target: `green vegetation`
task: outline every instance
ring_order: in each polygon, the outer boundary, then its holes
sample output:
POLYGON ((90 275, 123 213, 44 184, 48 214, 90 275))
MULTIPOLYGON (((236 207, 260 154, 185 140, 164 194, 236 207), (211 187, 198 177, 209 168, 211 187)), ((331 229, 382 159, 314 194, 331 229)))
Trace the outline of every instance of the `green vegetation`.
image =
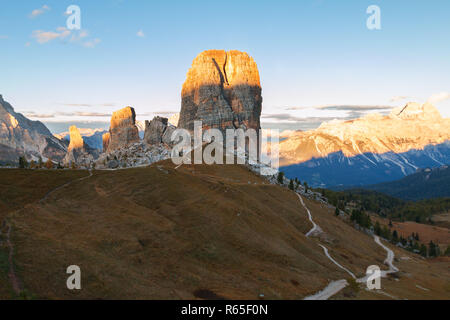
POLYGON ((370 191, 357 189, 345 191, 335 191, 324 189, 320 189, 321 194, 328 199, 331 204, 342 209, 351 204, 360 210, 373 212, 378 214, 383 217, 399 221, 414 221, 420 223, 425 223, 432 224, 433 220, 431 218, 433 214, 448 212, 450 209, 450 198, 444 198, 423 200, 415 202, 411 201, 406 201, 399 199, 374 191, 370 191))
POLYGON ((279 171, 277 179, 278 183, 283 184, 284 176, 284 172, 280 171, 279 171))
POLYGON ((22 157, 19 157, 19 167, 23 169, 26 168, 28 168, 29 165, 25 157, 24 156, 20 156, 22 157))
POLYGON ((292 179, 290 179, 289 185, 289 189, 292 190, 294 190, 294 183, 292 179))

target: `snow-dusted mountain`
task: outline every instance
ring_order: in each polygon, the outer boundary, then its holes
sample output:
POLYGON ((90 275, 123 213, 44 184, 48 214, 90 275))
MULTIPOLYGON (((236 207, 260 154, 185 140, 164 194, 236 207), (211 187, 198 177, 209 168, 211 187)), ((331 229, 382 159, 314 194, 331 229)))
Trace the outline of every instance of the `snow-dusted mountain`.
POLYGON ((333 121, 324 123, 317 129, 309 131, 295 133, 280 143, 280 164, 288 177, 296 177, 307 182, 313 186, 364 185, 396 180, 415 172, 418 168, 427 167, 436 167, 450 163, 450 118, 442 118, 435 106, 428 103, 422 105, 415 103, 409 103, 404 107, 395 109, 387 116, 372 114, 359 119, 347 121, 333 121))
POLYGON ((67 145, 68 144, 53 136, 45 125, 38 121, 32 121, 21 114, 15 112, 13 108, 8 102, 4 101, 0 94, 0 163, 17 163, 19 157, 24 155, 29 159, 36 159, 41 155, 44 159, 51 158, 52 160, 59 161, 64 157, 67 150, 67 145))

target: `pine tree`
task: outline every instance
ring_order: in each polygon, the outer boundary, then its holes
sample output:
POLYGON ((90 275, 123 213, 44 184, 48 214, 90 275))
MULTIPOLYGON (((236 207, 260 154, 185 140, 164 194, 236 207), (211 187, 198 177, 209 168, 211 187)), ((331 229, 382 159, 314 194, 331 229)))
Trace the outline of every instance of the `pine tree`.
POLYGON ((38 161, 38 168, 42 168, 43 166, 43 161, 41 156, 39 156, 38 161))
POLYGON ((375 234, 379 236, 381 235, 381 227, 379 222, 377 221, 375 225, 374 230, 375 234))
POLYGON ((283 184, 284 180, 284 173, 281 171, 279 171, 277 179, 278 183, 283 184))
POLYGON ((429 256, 432 257, 436 257, 437 255, 436 245, 432 242, 434 241, 430 241, 429 246, 429 256))
POLYGON ((396 230, 394 230, 392 234, 392 241, 395 243, 399 242, 398 241, 398 234, 396 230))
POLYGON ((294 184, 293 179, 290 179, 289 185, 289 189, 292 190, 294 190, 294 184))
POLYGON ((420 250, 420 254, 424 257, 427 257, 427 249, 425 245, 423 244, 421 244, 420 248, 419 252, 420 250))
POLYGON ((340 211, 337 206, 335 210, 335 215, 338 216, 340 215, 340 211))
POLYGON ((19 168, 22 168, 23 169, 28 167, 28 163, 25 157, 24 156, 20 156, 19 159, 19 168))

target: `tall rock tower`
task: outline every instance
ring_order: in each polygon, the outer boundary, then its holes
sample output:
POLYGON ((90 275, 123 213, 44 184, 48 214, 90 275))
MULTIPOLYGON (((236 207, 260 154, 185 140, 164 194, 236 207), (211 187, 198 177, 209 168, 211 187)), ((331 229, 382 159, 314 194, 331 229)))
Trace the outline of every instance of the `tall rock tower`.
POLYGON ((113 113, 110 126, 109 133, 103 135, 103 152, 110 152, 114 150, 129 146, 129 145, 140 141, 138 129, 136 125, 136 116, 134 108, 130 107, 126 107, 113 113))
POLYGON ((256 63, 248 54, 240 51, 209 50, 201 53, 195 58, 188 72, 187 77, 182 89, 182 103, 178 127, 190 130, 194 129, 194 121, 202 120, 204 130, 210 128, 227 129, 247 129, 251 128, 260 131, 260 118, 262 106, 261 88, 259 74, 256 63))

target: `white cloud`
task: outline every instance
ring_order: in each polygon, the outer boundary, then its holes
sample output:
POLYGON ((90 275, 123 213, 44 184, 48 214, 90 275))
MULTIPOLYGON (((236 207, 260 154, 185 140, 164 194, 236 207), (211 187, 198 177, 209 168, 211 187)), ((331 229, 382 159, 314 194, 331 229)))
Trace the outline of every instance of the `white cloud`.
POLYGON ((54 31, 47 31, 37 30, 33 31, 32 36, 39 44, 44 44, 57 39, 62 40, 67 39, 68 42, 78 44, 88 48, 92 48, 102 41, 98 38, 90 39, 86 39, 90 36, 87 30, 76 31, 71 31, 64 27, 59 27, 54 31))
POLYGON ((89 41, 84 42, 83 45, 84 47, 89 48, 94 48, 97 44, 101 42, 101 40, 97 38, 94 39, 89 41))
POLYGON ((141 38, 145 37, 145 35, 142 29, 138 31, 137 34, 138 37, 143 37, 141 38))
POLYGON ((46 5, 43 5, 41 8, 33 10, 30 15, 30 18, 34 18, 45 13, 46 12, 50 10, 50 7, 46 5))
POLYGON ((58 27, 56 31, 57 32, 49 31, 36 30, 32 32, 32 37, 35 38, 38 43, 43 44, 51 41, 57 39, 64 39, 68 37, 71 33, 70 30, 67 29, 63 27, 58 27))
POLYGON ((450 93, 448 92, 443 92, 435 94, 434 94, 430 97, 429 97, 427 102, 434 104, 436 104, 445 100, 446 100, 450 99, 450 93))
POLYGON ((89 34, 87 30, 82 30, 78 31, 73 31, 72 38, 71 36, 70 42, 75 42, 80 41, 80 40, 85 38, 88 37, 89 34))

